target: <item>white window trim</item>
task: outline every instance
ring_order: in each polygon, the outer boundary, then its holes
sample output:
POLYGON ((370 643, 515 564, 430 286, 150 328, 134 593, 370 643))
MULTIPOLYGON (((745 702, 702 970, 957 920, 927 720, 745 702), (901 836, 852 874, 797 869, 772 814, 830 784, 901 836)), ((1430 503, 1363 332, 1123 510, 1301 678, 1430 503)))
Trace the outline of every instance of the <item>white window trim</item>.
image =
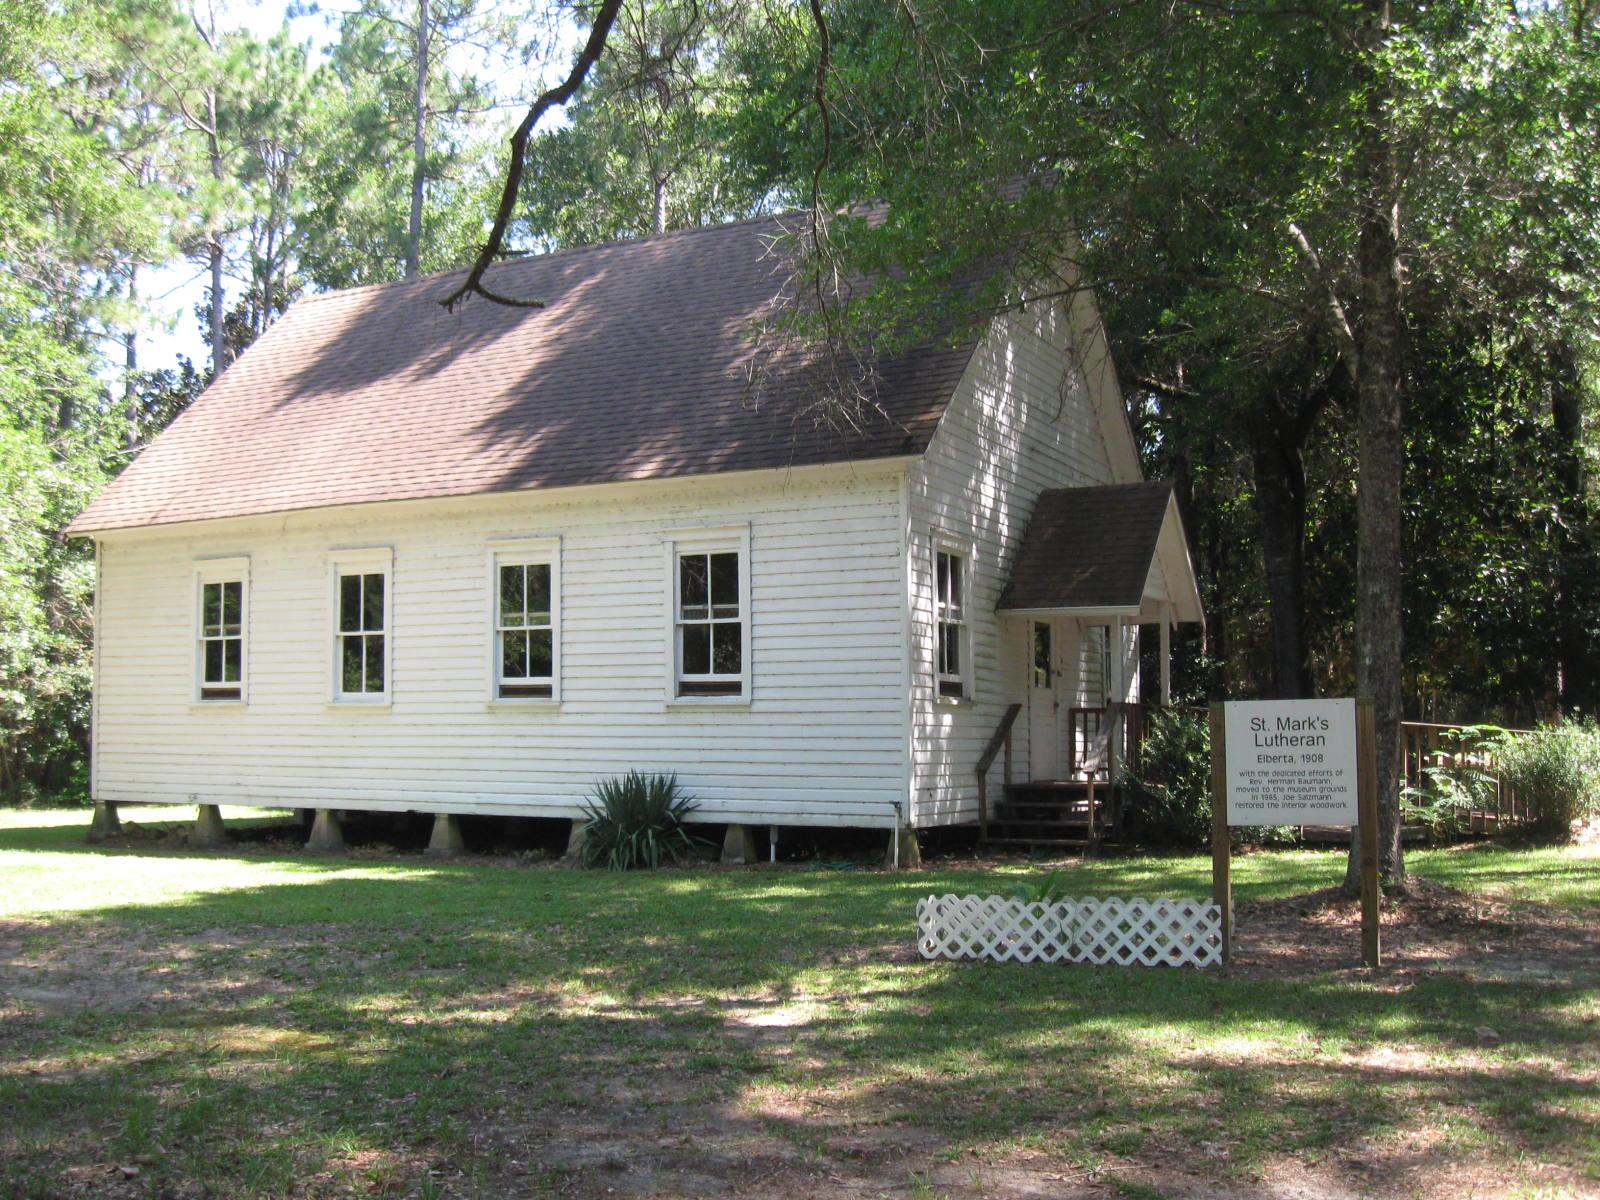
POLYGON ((326 649, 328 668, 328 703, 340 709, 385 709, 391 706, 394 689, 393 663, 396 626, 395 597, 392 547, 357 547, 331 550, 328 555, 328 603, 326 649), (384 575, 384 691, 380 693, 346 694, 340 690, 339 578, 341 574, 380 573, 384 575))
POLYGON ((751 703, 752 618, 751 607, 751 531, 748 522, 734 525, 668 531, 664 536, 665 598, 665 665, 664 702, 667 707, 749 707, 751 703), (739 556, 741 651, 740 691, 738 695, 678 696, 679 674, 679 641, 678 637, 679 583, 678 556, 684 554, 725 552, 735 550, 739 556))
POLYGON ((248 556, 229 557, 199 559, 194 562, 192 585, 193 620, 191 641, 193 661, 192 674, 192 708, 203 709, 243 707, 249 701, 250 616, 250 560, 248 556), (241 612, 240 695, 238 699, 204 699, 204 657, 203 586, 207 583, 234 582, 241 582, 241 612))
POLYGON ((485 649, 487 702, 493 707, 534 709, 560 706, 562 692, 562 617, 561 538, 553 537, 495 539, 489 543, 486 556, 487 606, 487 640, 485 649), (550 696, 500 696, 499 691, 500 680, 499 625, 499 567, 503 565, 526 565, 546 564, 550 567, 552 659, 550 696))
POLYGON ((931 607, 932 654, 929 669, 935 703, 947 706, 960 706, 974 703, 976 698, 976 675, 973 655, 972 604, 973 575, 977 558, 975 543, 934 527, 930 535, 929 572, 931 607), (937 557, 942 552, 958 555, 963 561, 960 602, 961 618, 960 650, 962 669, 958 677, 962 686, 962 693, 959 697, 942 694, 940 687, 941 677, 939 667, 941 605, 938 590, 937 557))

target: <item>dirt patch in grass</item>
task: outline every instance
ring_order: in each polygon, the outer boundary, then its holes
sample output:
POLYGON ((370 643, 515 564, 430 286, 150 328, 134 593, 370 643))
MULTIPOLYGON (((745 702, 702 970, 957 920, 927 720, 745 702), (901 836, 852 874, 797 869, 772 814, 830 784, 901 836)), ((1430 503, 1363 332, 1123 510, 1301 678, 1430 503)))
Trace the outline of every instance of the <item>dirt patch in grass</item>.
POLYGON ((0 1003, 17 1015, 66 1015, 87 1010, 106 1012, 159 1009, 165 1006, 230 1008, 264 995, 291 991, 294 971, 313 971, 316 958, 328 949, 331 931, 318 927, 213 929, 186 936, 161 935, 120 924, 81 921, 65 927, 40 920, 0 919, 0 1003), (270 959, 271 971, 254 966, 270 959))
MULTIPOLYGON (((1600 931, 1579 914, 1550 905, 1527 903, 1513 904, 1413 877, 1408 895, 1383 899, 1381 922, 1384 979, 1397 985, 1425 973, 1448 972, 1474 979, 1571 981, 1594 976, 1600 968, 1600 931)), ((1235 904, 1234 957, 1225 972, 1246 977, 1298 977, 1361 970, 1360 905, 1335 888, 1279 899, 1235 904)))

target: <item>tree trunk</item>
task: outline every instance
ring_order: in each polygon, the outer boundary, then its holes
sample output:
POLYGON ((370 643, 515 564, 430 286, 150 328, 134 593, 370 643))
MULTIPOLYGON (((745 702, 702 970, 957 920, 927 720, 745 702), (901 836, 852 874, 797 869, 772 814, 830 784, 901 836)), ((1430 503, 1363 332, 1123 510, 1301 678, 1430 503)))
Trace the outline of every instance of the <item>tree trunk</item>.
MULTIPOLYGON (((130 323, 124 335, 125 359, 125 370, 123 390, 123 402, 126 421, 125 448, 131 452, 138 447, 139 440, 140 408, 137 395, 135 376, 138 364, 138 354, 136 317, 130 317, 130 323)), ((130 304, 136 307, 139 295, 138 286, 138 264, 130 264, 128 293, 130 304)))
MULTIPOLYGON (((1403 890, 1405 880, 1400 835, 1400 723, 1402 716, 1402 505, 1404 449, 1401 389, 1402 333, 1399 250, 1400 192, 1391 125, 1389 68, 1377 60, 1391 34, 1392 14, 1388 0, 1366 0, 1361 37, 1369 74, 1365 114, 1357 149, 1361 197, 1358 260, 1361 323, 1358 367, 1359 439, 1358 448, 1357 693, 1373 701, 1376 721, 1376 773, 1379 813, 1379 873, 1386 890, 1403 890)), ((1359 852, 1353 843, 1346 879, 1346 889, 1359 887, 1359 852)))
POLYGON ((426 156, 427 98, 430 21, 429 0, 419 0, 417 31, 413 162, 405 276, 413 279, 419 274, 422 233, 426 156))
POLYGON ((1548 370, 1551 390, 1552 422, 1559 443, 1555 471, 1559 488, 1558 509, 1561 516, 1557 600, 1554 613, 1557 657, 1555 687, 1560 712, 1592 712, 1600 695, 1593 619, 1596 614, 1594 540, 1584 460, 1583 435, 1584 390, 1576 354, 1571 346, 1564 343, 1551 354, 1548 370))
POLYGON ((660 234, 666 232, 667 226, 668 179, 664 177, 657 177, 654 182, 654 198, 653 233, 660 234))
POLYGON ((266 234, 266 249, 260 279, 260 314, 254 334, 259 337, 271 323, 272 315, 275 253, 276 255, 276 225, 269 227, 266 234))
POLYGON ((1306 698, 1312 694, 1304 600, 1305 558, 1306 486, 1300 443, 1289 428, 1281 404, 1271 395, 1263 395, 1251 420, 1256 507, 1260 526, 1271 634, 1274 697, 1280 699, 1306 698))
MULTIPOLYGON (((210 308, 210 325, 213 379, 227 366, 227 351, 225 333, 225 303, 223 285, 224 250, 221 229, 214 225, 210 233, 208 249, 211 283, 210 308)), ((207 90, 208 122, 207 136, 209 163, 213 179, 220 184, 225 179, 218 132, 217 94, 215 88, 207 90)))

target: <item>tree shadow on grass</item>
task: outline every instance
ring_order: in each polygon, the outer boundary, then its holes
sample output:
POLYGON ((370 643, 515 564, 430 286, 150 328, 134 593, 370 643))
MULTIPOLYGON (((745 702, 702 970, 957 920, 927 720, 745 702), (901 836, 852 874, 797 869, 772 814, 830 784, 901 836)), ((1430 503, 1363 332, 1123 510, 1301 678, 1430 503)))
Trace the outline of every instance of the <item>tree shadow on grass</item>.
POLYGON ((115 1188, 206 1188, 219 1195, 319 1193, 353 1178, 375 1194, 408 1194, 434 1178, 477 1192, 712 1190, 769 1172, 774 1192, 829 1171, 865 1190, 904 1187, 906 1171, 968 1148, 1037 1144, 1055 1155, 1119 1158, 1211 1143, 1230 1155, 1204 1168, 1222 1171, 1275 1154, 1323 1153, 1442 1114, 1520 1152, 1568 1166, 1594 1155, 1593 1025, 1582 1009, 1594 979, 1548 984, 1425 976, 1394 992, 1357 973, 1247 980, 1213 972, 924 964, 909 955, 915 897, 930 891, 930 877, 818 872, 712 872, 612 877, 573 872, 391 867, 331 861, 297 870, 295 880, 49 921, 38 954, 109 947, 92 969, 162 982, 124 1007, 103 1004, 45 1015, 15 1005, 0 1021, 0 1110, 7 1113, 0 1181, 46 1195, 81 1177, 115 1188), (1480 1026, 1497 1030, 1497 1048, 1479 1045, 1480 1026))

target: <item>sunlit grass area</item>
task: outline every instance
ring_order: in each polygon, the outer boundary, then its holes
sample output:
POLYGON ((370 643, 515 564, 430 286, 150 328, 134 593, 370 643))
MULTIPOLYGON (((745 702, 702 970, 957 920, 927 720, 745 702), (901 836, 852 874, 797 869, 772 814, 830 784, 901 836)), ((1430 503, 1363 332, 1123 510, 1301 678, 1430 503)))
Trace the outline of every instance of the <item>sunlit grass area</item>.
MULTIPOLYGON (((906 873, 800 867, 666 871, 622 876, 488 859, 444 865, 418 857, 318 858, 263 844, 202 853, 157 842, 94 849, 83 844, 86 813, 0 812, 0 1106, 0 1194, 479 1196, 738 1193, 1003 1195, 1020 1177, 1161 1196, 1169 1173, 1241 1192, 1300 1172, 1376 1195, 1484 1195, 1588 1195, 1600 1189, 1600 976, 1562 961, 1478 978, 1459 964, 1374 975, 1352 968, 1305 974, 926 964, 912 954, 915 900, 930 893, 1006 890, 1039 867, 962 863, 906 873), (1354 1159, 1386 1163, 1383 1187, 1368 1189, 1354 1159)), ((1600 906, 1600 861, 1582 850, 1511 850, 1487 846, 1417 852, 1411 865, 1426 877, 1549 911, 1581 932, 1600 906)), ((1210 861, 1190 856, 1110 859, 1062 867, 1076 893, 1205 895, 1210 861)), ((1313 892, 1338 882, 1344 861, 1334 853, 1275 852, 1240 856, 1235 893, 1244 904, 1313 892)), ((130 812, 140 824, 191 818, 192 810, 130 812)))

